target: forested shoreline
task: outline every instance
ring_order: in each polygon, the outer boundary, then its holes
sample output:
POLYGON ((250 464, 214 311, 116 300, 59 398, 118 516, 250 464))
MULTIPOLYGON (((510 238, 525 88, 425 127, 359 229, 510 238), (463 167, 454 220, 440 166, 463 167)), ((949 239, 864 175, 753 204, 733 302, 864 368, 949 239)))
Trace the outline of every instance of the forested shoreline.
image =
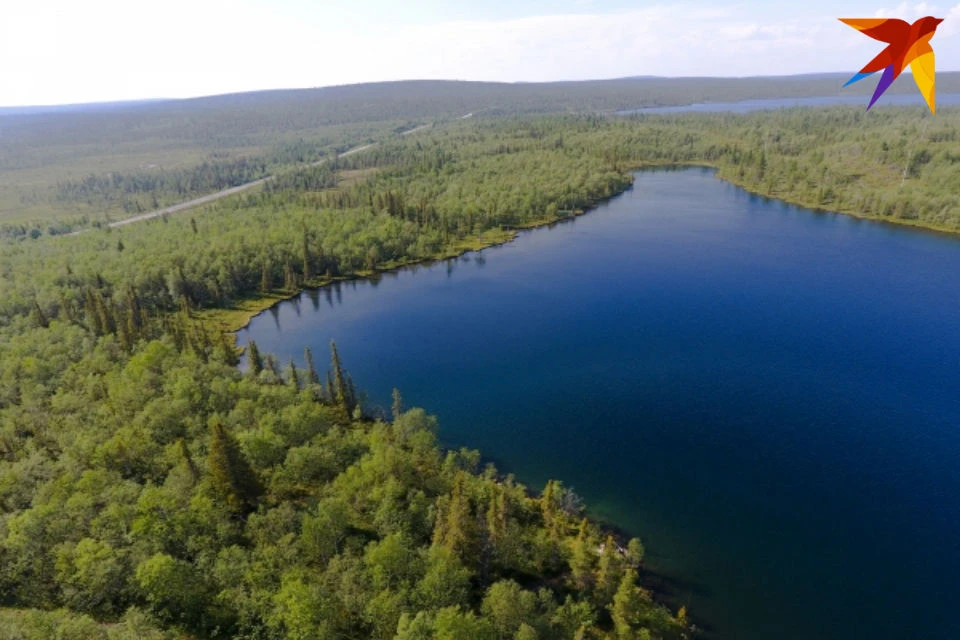
MULTIPOLYGON (((0 238, 62 233, 135 215, 325 157, 363 143, 385 139, 427 123, 446 122, 468 115, 480 117, 512 117, 525 114, 612 114, 620 110, 695 103, 810 96, 867 95, 873 90, 859 84, 843 88, 846 77, 836 73, 805 76, 742 78, 628 78, 577 82, 513 84, 476 82, 413 81, 213 96, 194 99, 111 105, 94 105, 62 110, 0 110, 0 238)), ((939 73, 940 92, 958 91, 960 73, 939 73)), ((907 76, 894 82, 889 93, 914 92, 914 85, 907 76)))
POLYGON ((516 228, 548 223, 579 213, 629 187, 633 170, 676 163, 717 166, 718 176, 774 198, 960 232, 960 199, 955 148, 960 112, 946 109, 932 119, 917 109, 861 110, 840 108, 757 113, 608 118, 596 115, 481 117, 446 123, 409 137, 392 136, 367 150, 320 166, 284 170, 265 188, 179 215, 68 237, 16 233, 0 241, 0 614, 0 624, 11 638, 355 638, 684 638, 692 633, 683 610, 672 614, 639 585, 644 550, 638 540, 618 548, 615 540, 587 518, 575 494, 553 481, 538 493, 482 464, 478 452, 442 450, 435 421, 420 409, 404 410, 399 393, 389 416, 362 406, 335 349, 326 375, 307 354, 305 371, 252 350, 250 371, 237 371, 237 350, 222 318, 250 313, 242 305, 292 295, 303 288, 451 255, 508 239, 516 228))
POLYGON ((683 610, 673 616, 639 585, 644 550, 638 540, 622 545, 586 518, 578 498, 556 481, 536 493, 481 462, 477 451, 444 451, 437 442, 437 424, 420 409, 405 410, 398 394, 390 417, 370 415, 360 404, 334 350, 328 377, 252 353, 250 371, 240 373, 233 344, 198 312, 219 310, 253 295, 291 292, 321 278, 343 277, 448 251, 489 231, 568 215, 625 188, 630 177, 565 151, 536 127, 511 134, 520 141, 467 139, 403 140, 277 181, 277 186, 186 215, 66 238, 9 241, 3 246, 0 360, 0 587, 3 621, 14 637, 377 638, 683 638, 692 633, 683 610), (330 188, 346 172, 364 172, 365 179, 330 188), (462 208, 466 193, 490 198, 462 208))

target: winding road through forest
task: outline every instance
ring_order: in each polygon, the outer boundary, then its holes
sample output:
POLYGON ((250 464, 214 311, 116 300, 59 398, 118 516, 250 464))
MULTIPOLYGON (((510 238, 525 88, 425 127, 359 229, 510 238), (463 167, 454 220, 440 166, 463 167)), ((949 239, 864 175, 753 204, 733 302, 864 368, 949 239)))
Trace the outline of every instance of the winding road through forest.
MULTIPOLYGON (((272 175, 229 188, 184 202, 109 223, 108 227, 113 228, 166 215, 178 213, 202 205, 211 203, 228 196, 234 195, 258 186, 272 180, 276 177, 272 175)), ((335 157, 344 157, 356 154, 371 148, 380 143, 374 142, 353 148, 335 157)), ((399 135, 406 136, 430 127, 432 124, 425 124, 403 132, 399 135)), ((316 162, 310 163, 307 167, 318 166, 328 162, 328 157, 316 162)), ((82 229, 66 235, 77 235, 90 229, 82 229)), ((473 114, 467 114, 467 118, 473 114)))

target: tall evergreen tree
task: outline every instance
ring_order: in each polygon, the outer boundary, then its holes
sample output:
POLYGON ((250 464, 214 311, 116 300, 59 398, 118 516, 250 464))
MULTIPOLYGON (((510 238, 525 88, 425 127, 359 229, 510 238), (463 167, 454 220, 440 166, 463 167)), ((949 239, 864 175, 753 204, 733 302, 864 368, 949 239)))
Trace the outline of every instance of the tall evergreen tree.
POLYGON ((320 383, 320 379, 314 363, 312 352, 310 348, 306 347, 304 351, 307 373, 307 378, 310 384, 319 385, 320 383))
POLYGON ((263 486, 254 470, 250 465, 237 442, 225 429, 222 423, 216 418, 211 425, 211 439, 208 457, 208 469, 214 489, 235 514, 246 515, 255 509, 264 490, 263 486))
POLYGON ((466 494, 466 474, 462 471, 458 471, 450 494, 438 514, 433 536, 434 543, 454 553, 466 564, 473 564, 476 560, 474 553, 475 524, 471 511, 469 498, 466 494))
POLYGON ((227 333, 222 333, 219 345, 219 351, 221 355, 222 361, 230 366, 236 366, 239 362, 239 357, 232 338, 227 333))
POLYGON ((628 569, 621 578, 609 608, 614 625, 617 640, 631 640, 634 636, 634 632, 640 624, 651 607, 650 596, 636 584, 638 574, 632 569, 628 569))
POLYGON ((263 369, 264 365, 263 360, 260 354, 259 350, 255 341, 249 339, 248 346, 248 360, 251 374, 254 376, 258 376, 263 369))
POLYGON ((352 416, 356 403, 352 382, 344 372, 338 352, 335 343, 331 340, 330 344, 331 352, 332 399, 336 405, 343 409, 347 416, 352 416))
POLYGON ((289 374, 289 378, 288 383, 294 388, 299 390, 300 386, 299 373, 292 357, 288 366, 289 374))

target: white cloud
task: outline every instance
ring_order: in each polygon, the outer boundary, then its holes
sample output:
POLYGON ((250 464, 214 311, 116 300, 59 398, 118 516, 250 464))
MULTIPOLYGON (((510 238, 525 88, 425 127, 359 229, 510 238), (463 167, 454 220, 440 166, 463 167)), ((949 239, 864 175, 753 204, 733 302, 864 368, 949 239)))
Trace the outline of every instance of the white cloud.
POLYGON ((934 44, 960 33, 960 4, 948 8, 925 2, 915 3, 904 2, 892 9, 880 9, 875 13, 875 17, 899 18, 911 22, 923 17, 930 16, 944 18, 944 22, 938 28, 934 44))
POLYGON ((944 17, 944 21, 938 29, 938 35, 944 37, 950 37, 960 33, 960 4, 958 4, 948 11, 944 17))
MULTIPOLYGON (((316 5, 311 15, 292 15, 249 0, 167 0, 162 4, 109 0, 32 0, 4 10, 0 26, 0 105, 156 97, 176 97, 280 87, 314 86, 406 78, 443 78, 516 81, 599 78, 635 75, 766 75, 855 70, 876 53, 876 42, 859 35, 830 15, 783 18, 779 16, 758 17, 757 12, 746 6, 665 3, 619 12, 597 12, 585 1, 582 12, 498 20, 461 20, 417 26, 392 25, 369 16, 363 21, 330 14, 329 5, 316 5)), ((960 4, 939 14, 949 16, 935 40, 939 68, 960 69, 960 43, 949 38, 960 26, 960 4)), ((888 10, 907 16, 939 9, 922 2, 888 10)))
POLYGON ((892 9, 881 9, 876 12, 875 17, 896 18, 911 22, 922 17, 933 15, 938 12, 936 5, 931 5, 925 2, 917 3, 912 3, 904 2, 892 9))

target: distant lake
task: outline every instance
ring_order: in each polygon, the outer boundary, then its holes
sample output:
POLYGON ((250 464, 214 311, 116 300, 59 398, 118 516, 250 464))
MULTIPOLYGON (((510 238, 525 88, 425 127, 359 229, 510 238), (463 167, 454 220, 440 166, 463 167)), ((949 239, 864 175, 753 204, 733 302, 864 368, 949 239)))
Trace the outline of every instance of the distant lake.
POLYGON ((754 196, 696 168, 638 173, 633 189, 572 222, 522 233, 514 242, 455 259, 304 294, 256 317, 238 339, 301 364, 304 345, 325 361, 331 337, 359 387, 368 391, 370 402, 389 408, 392 387, 401 389, 407 406, 422 406, 439 417, 443 444, 476 448, 537 490, 551 477, 576 488, 597 515, 645 539, 650 569, 673 578, 663 585, 719 638, 745 640, 960 639, 960 348, 960 241, 953 237, 807 210, 754 196))
MULTIPOLYGON (((856 96, 833 96, 763 99, 730 102, 700 103, 678 106, 642 108, 618 111, 617 115, 686 113, 691 112, 725 112, 744 113, 752 111, 799 107, 810 107, 844 105, 861 105, 865 110, 870 96, 858 95, 856 96)), ((879 99, 873 109, 884 106, 921 106, 926 104, 919 92, 900 94, 887 94, 879 99)), ((960 106, 960 93, 946 93, 936 95, 936 107, 960 106)))

